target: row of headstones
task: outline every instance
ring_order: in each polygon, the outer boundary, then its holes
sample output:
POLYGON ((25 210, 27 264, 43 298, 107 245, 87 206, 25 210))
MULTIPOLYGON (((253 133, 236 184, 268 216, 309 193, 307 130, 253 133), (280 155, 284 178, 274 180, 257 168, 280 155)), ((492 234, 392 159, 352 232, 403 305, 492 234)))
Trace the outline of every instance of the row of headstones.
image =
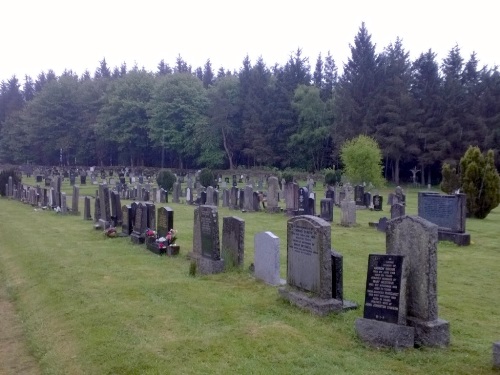
MULTIPOLYGON (((402 216, 388 223, 386 254, 371 254, 369 258, 365 302, 364 317, 356 322, 356 330, 362 339, 376 346, 411 347, 416 345, 435 346, 445 346, 449 344, 449 323, 438 318, 436 279, 437 281, 437 226, 419 217, 402 216)), ((343 299, 343 273, 342 256, 331 249, 331 227, 329 223, 315 216, 301 215, 289 219, 287 225, 287 285, 279 289, 280 296, 299 306, 321 315, 355 308, 356 304, 343 299)), ((193 241, 193 252, 190 256, 201 274, 222 272, 227 266, 243 265, 244 220, 236 217, 224 218, 222 253, 219 244, 218 208, 211 206, 199 206, 194 210, 193 241)), ((273 285, 280 284, 279 271, 279 238, 270 232, 257 233, 254 239, 255 250, 254 271, 256 276, 273 285)))
MULTIPOLYGON (((431 192, 418 192, 418 216, 423 218, 438 226, 438 238, 442 241, 451 241, 460 246, 465 246, 470 245, 470 234, 466 232, 466 200, 467 198, 465 194, 455 194, 447 195, 431 192)), ((405 205, 401 203, 393 203, 391 206, 391 220, 405 215, 405 205)), ((386 231, 388 219, 384 217, 380 219, 378 223, 370 224, 382 232, 386 231)))

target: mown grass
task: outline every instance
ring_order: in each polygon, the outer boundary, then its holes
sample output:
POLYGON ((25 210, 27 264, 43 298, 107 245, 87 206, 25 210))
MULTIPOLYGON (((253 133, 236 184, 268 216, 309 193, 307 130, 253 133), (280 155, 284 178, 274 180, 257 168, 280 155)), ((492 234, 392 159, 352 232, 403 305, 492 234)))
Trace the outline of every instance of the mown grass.
MULTIPOLYGON (((365 346, 356 336, 353 323, 362 313, 368 254, 385 252, 385 236, 369 227, 367 223, 389 213, 386 205, 383 212, 358 211, 358 227, 347 228, 332 224, 332 246, 344 255, 344 298, 357 302, 361 309, 321 318, 302 311, 279 299, 277 289, 254 280, 247 270, 254 257, 253 235, 261 231, 271 231, 281 238, 281 277, 286 278, 286 217, 280 214, 245 213, 219 208, 220 226, 223 216, 235 215, 245 219, 245 268, 240 271, 202 277, 189 277, 189 262, 184 256, 192 247, 193 206, 169 203, 175 212, 174 225, 178 230, 182 256, 172 258, 158 257, 141 246, 132 245, 128 238, 108 239, 80 217, 58 215, 48 211, 39 211, 15 201, 0 199, 0 276, 21 316, 28 343, 45 374, 226 374, 332 374, 483 374, 492 373, 491 344, 500 339, 500 321, 498 311, 500 276, 498 229, 500 222, 500 209, 496 209, 484 220, 468 220, 467 227, 473 242, 470 247, 458 247, 449 243, 440 243, 438 251, 438 281, 440 317, 451 322, 451 345, 445 349, 378 350, 365 346)), ((409 190, 407 213, 416 214, 416 190, 409 190)), ((334 209, 334 221, 338 222, 338 210, 334 209)))

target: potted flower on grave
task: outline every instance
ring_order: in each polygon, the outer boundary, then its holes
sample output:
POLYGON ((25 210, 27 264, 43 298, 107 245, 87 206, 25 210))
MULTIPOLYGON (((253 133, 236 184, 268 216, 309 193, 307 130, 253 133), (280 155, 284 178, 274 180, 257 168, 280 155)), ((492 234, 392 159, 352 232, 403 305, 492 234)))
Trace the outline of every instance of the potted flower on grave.
POLYGON ((179 253, 180 248, 181 247, 176 244, 177 236, 177 230, 173 229, 171 229, 167 234, 166 238, 167 246, 167 255, 178 255, 179 253))

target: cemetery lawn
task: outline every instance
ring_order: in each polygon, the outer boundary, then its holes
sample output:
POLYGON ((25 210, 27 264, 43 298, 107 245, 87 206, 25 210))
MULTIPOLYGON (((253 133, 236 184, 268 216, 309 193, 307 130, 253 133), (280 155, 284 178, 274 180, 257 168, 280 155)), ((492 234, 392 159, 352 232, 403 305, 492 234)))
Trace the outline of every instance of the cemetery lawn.
MULTIPOLYGON (((174 227, 178 232, 181 255, 177 257, 160 257, 131 242, 129 238, 107 238, 81 217, 59 215, 49 211, 42 211, 12 200, 0 199, 0 281, 20 323, 23 343, 35 359, 42 373, 51 374, 363 374, 492 374, 492 343, 500 340, 500 273, 498 229, 500 225, 500 208, 495 209, 485 220, 467 220, 467 228, 472 240, 471 246, 463 247, 441 242, 438 247, 438 289, 439 317, 450 322, 451 344, 448 348, 422 348, 399 351, 366 347, 356 336, 354 322, 363 312, 368 253, 385 253, 385 235, 367 226, 368 222, 389 215, 389 207, 384 204, 384 212, 357 211, 358 226, 351 229, 332 224, 332 247, 344 256, 344 297, 361 305, 358 309, 341 314, 318 317, 302 311, 279 298, 277 289, 256 281, 248 271, 254 255, 253 235, 262 231, 272 231, 281 240, 281 277, 286 278, 286 218, 283 214, 245 213, 219 208, 219 225, 224 216, 237 215, 245 220, 245 268, 239 271, 207 276, 189 277, 189 262, 185 256, 192 246, 193 206, 169 203, 174 210, 174 227)), ((407 190, 407 214, 416 214, 417 190, 407 190)), ((339 214, 337 206, 334 210, 334 223, 338 222, 339 214)), ((386 203, 388 189, 382 194, 386 203)))

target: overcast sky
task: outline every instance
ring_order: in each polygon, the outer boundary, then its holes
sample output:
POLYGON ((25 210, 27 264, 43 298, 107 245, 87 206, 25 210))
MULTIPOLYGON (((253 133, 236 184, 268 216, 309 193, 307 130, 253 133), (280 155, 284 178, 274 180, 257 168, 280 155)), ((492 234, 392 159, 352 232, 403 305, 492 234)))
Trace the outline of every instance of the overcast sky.
POLYGON ((350 55, 349 44, 352 44, 363 20, 379 53, 399 36, 412 59, 429 49, 437 52, 439 64, 452 47, 458 44, 466 61, 474 50, 481 65, 500 65, 500 48, 498 42, 498 3, 490 0, 476 0, 472 2, 437 0, 404 1, 400 0, 361 0, 357 1, 307 0, 252 0, 248 1, 230 0, 143 0, 139 1, 115 0, 0 0, 0 81, 9 79, 14 73, 22 83, 26 73, 34 79, 41 72, 53 69, 58 76, 67 68, 80 75, 87 69, 93 74, 100 61, 105 58, 110 68, 126 63, 130 69, 134 64, 154 72, 161 59, 173 67, 178 54, 194 69, 210 59, 215 72, 222 66, 227 70, 240 70, 244 57, 248 54, 253 64, 260 55, 268 66, 285 64, 291 54, 300 47, 313 68, 319 53, 325 56, 329 50, 340 68, 350 55))

